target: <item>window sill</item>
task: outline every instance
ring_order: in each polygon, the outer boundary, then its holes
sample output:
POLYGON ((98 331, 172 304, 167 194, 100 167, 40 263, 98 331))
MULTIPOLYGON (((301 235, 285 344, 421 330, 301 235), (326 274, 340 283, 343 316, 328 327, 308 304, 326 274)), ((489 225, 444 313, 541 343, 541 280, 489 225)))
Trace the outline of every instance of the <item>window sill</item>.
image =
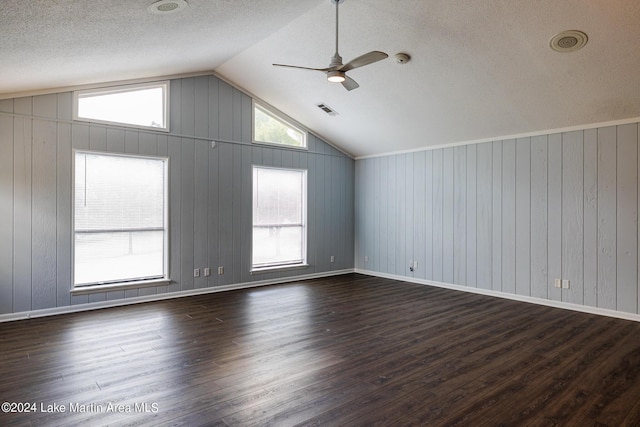
POLYGON ((307 264, 296 264, 294 265, 290 265, 274 266, 259 268, 252 269, 250 272, 251 275, 259 274, 268 273, 279 271, 283 271, 301 269, 305 269, 310 266, 307 264))
POLYGON ((305 151, 309 151, 308 146, 301 146, 291 145, 280 143, 269 142, 253 140, 252 143, 254 145, 260 145, 268 147, 275 147, 296 150, 305 151))
POLYGON ((139 281, 135 281, 123 283, 118 283, 99 285, 91 285, 74 287, 69 291, 73 295, 81 295, 101 292, 125 290, 133 288, 140 288, 166 285, 171 283, 171 279, 165 278, 160 279, 139 281))
POLYGON ((116 122, 112 121, 81 117, 74 117, 73 120, 75 122, 87 123, 91 124, 106 125, 139 130, 153 131, 157 132, 170 133, 169 127, 156 127, 140 125, 132 124, 121 122, 116 122))

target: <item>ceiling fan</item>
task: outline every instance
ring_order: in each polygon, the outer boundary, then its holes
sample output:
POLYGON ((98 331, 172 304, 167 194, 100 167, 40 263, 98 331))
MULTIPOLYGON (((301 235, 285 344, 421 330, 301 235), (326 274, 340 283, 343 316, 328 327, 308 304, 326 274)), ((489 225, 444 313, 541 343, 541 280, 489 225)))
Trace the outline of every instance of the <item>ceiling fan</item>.
POLYGON ((364 54, 352 60, 346 64, 343 64, 342 59, 338 52, 338 12, 339 4, 345 0, 331 0, 336 6, 336 20, 335 41, 336 49, 334 54, 328 67, 324 68, 315 68, 281 64, 272 64, 275 66, 309 70, 318 71, 325 73, 329 82, 342 83, 343 87, 350 91, 359 87, 358 83, 354 80, 346 75, 348 71, 371 64, 389 57, 386 53, 378 51, 372 51, 364 54))

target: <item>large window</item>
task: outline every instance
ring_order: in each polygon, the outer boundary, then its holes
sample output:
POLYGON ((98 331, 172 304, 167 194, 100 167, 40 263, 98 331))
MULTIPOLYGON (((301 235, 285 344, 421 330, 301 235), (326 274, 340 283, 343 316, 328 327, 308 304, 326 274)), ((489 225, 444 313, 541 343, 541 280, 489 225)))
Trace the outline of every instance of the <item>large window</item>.
POLYGON ((122 86, 80 91, 74 92, 74 119, 95 122, 112 123, 159 130, 168 130, 168 93, 169 81, 122 86))
POLYGON ((306 170, 283 169, 253 166, 253 229, 252 252, 252 269, 256 270, 306 264, 306 170))
POLYGON ((167 220, 167 158, 129 156, 77 151, 75 157, 74 216, 74 285, 79 286, 145 281, 167 278, 167 243, 168 239, 167 220))
POLYGON ((307 148, 307 133, 285 120, 266 108, 254 102, 254 124, 253 128, 254 136, 253 135, 254 142, 282 145, 300 148, 307 148))

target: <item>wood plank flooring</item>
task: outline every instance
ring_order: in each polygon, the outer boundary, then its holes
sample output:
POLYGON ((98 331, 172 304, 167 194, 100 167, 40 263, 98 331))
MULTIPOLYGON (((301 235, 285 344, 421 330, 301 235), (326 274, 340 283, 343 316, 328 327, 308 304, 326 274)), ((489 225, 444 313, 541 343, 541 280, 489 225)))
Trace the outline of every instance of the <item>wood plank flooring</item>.
POLYGON ((0 413, 0 425, 39 426, 135 425, 164 426, 374 426, 523 426, 640 426, 640 323, 354 274, 245 290, 204 295, 102 310, 0 324, 0 401, 37 405, 31 413, 0 413))

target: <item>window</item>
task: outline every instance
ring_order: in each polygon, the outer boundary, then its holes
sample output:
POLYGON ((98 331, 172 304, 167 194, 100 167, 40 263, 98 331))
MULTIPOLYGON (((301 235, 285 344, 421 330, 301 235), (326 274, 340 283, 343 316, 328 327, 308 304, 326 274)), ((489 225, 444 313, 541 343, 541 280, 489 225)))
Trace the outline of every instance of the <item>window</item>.
POLYGON ((74 218, 74 285, 80 286, 144 281, 167 278, 168 217, 167 212, 167 168, 168 160, 164 158, 118 155, 76 151, 75 156, 74 218))
POLYGON ((122 86, 74 92, 74 119, 95 122, 123 124, 138 127, 160 130, 168 130, 168 119, 167 106, 169 81, 154 83, 122 86))
POLYGON ((254 125, 253 129, 254 135, 254 142, 284 145, 294 147, 303 148, 307 148, 306 133, 273 113, 264 107, 254 102, 254 125))
POLYGON ((253 166, 253 229, 252 252, 252 270, 306 264, 306 170, 281 169, 253 166))

